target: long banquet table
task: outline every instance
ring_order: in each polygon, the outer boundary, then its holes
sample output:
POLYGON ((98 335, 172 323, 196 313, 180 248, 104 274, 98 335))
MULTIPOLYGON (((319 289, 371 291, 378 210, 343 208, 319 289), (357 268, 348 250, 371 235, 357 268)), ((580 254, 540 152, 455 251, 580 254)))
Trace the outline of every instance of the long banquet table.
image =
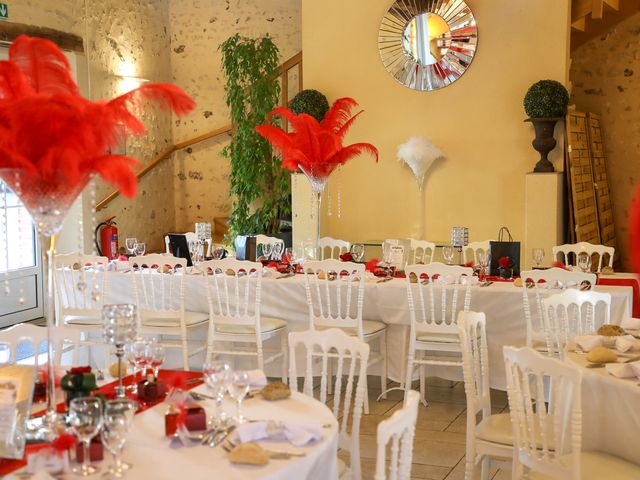
MULTIPOLYGON (((497 282, 485 287, 473 286, 470 309, 486 313, 491 387, 506 390, 506 381, 502 356, 502 345, 524 346, 526 342, 526 328, 522 303, 522 290, 510 282, 497 282)), ((389 325, 387 346, 390 379, 398 380, 403 372, 405 360, 402 354, 408 327, 410 323, 406 289, 406 279, 396 278, 383 284, 368 278, 365 284, 364 301, 364 319, 384 322, 389 325)), ((290 331, 304 330, 309 328, 309 316, 303 275, 278 279, 276 274, 271 272, 262 279, 261 312, 264 316, 280 318, 288 322, 290 331)), ((633 289, 627 286, 597 285, 595 291, 611 293, 612 299, 611 322, 618 325, 624 317, 631 316, 633 289)), ((205 277, 200 275, 187 275, 185 279, 185 294, 186 310, 208 312, 205 284, 205 277)), ((134 303, 130 273, 110 272, 106 303, 134 303)), ((452 380, 461 380, 461 369, 446 367, 430 373, 452 380)), ((270 375, 279 376, 279 366, 267 371, 270 375)), ((558 294, 559 290, 548 290, 558 294)))

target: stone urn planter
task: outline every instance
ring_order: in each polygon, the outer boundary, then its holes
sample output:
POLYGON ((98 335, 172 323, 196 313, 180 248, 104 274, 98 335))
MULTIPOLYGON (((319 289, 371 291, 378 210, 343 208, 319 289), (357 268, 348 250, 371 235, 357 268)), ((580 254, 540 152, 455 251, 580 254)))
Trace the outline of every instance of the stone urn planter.
POLYGON ((548 154, 556 147, 557 142, 554 136, 555 125, 563 117, 557 117, 553 118, 529 118, 524 122, 532 122, 535 132, 535 138, 532 143, 535 150, 540 153, 540 160, 535 164, 534 172, 538 173, 555 172, 554 167, 548 158, 548 154))

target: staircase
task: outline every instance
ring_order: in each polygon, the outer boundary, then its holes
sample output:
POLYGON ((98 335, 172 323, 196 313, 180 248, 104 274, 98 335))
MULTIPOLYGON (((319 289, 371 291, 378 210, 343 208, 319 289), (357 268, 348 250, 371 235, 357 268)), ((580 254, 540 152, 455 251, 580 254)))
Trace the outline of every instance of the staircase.
POLYGON ((627 18, 640 11, 640 1, 636 0, 572 0, 571 11, 571 50, 574 50, 588 41, 606 33, 614 26, 627 18))

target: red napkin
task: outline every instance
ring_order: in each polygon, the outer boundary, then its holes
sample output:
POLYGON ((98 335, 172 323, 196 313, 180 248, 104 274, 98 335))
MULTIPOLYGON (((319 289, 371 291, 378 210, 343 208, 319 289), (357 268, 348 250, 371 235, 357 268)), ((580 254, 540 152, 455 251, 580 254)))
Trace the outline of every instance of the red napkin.
POLYGON ((351 254, 352 253, 346 252, 339 256, 341 261, 349 262, 353 261, 353 258, 351 254))

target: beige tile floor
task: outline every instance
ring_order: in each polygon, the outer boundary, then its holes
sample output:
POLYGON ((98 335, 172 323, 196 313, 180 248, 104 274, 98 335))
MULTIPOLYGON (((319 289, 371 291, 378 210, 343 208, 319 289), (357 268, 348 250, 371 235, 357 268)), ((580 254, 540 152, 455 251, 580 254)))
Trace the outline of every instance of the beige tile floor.
MULTIPOLYGON (((466 400, 463 382, 454 383, 431 377, 427 381, 427 398, 429 402, 427 407, 420 405, 414 441, 412 479, 421 480, 464 480, 466 413, 466 400)), ((370 414, 362 417, 360 433, 360 443, 363 480, 373 479, 375 472, 376 450, 376 433, 378 423, 388 417, 395 411, 402 407, 403 392, 399 391, 390 392, 387 399, 376 403, 380 390, 379 385, 376 389, 377 379, 372 377, 368 383, 371 387, 369 392, 370 414)), ((492 408, 495 414, 508 409, 506 392, 492 391, 492 408)), ((492 470, 490 476, 491 480, 506 480, 511 478, 511 470, 492 470)), ((339 454, 348 462, 348 456, 339 454)))

